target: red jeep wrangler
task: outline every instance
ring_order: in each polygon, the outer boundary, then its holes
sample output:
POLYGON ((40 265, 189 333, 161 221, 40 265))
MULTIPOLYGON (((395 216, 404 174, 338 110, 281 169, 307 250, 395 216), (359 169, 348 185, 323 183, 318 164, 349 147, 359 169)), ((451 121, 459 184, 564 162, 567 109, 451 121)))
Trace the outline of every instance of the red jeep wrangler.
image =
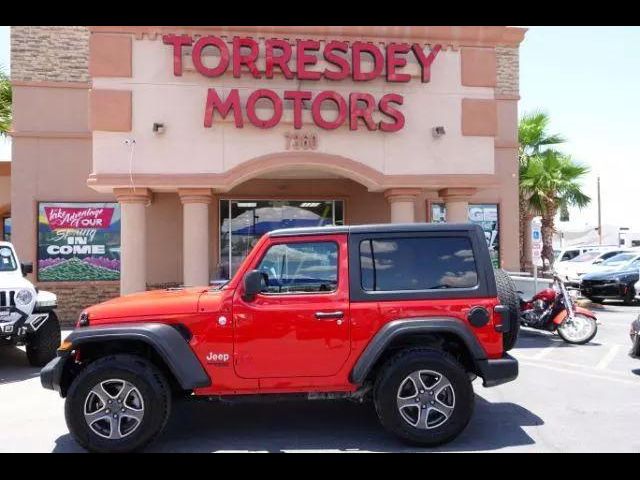
POLYGON ((87 308, 81 315, 76 328, 63 342, 56 357, 41 372, 42 385, 66 397, 65 414, 68 428, 80 445, 92 451, 130 451, 143 447, 161 432, 170 414, 172 396, 190 394, 214 398, 253 395, 302 395, 307 398, 349 398, 361 401, 371 398, 382 425, 408 443, 431 447, 454 439, 469 423, 475 401, 471 381, 480 375, 486 388, 516 379, 518 362, 504 352, 514 345, 518 331, 517 295, 508 276, 492 267, 482 228, 469 224, 414 224, 327 227, 277 230, 263 236, 230 281, 221 286, 159 290, 125 296, 87 308))

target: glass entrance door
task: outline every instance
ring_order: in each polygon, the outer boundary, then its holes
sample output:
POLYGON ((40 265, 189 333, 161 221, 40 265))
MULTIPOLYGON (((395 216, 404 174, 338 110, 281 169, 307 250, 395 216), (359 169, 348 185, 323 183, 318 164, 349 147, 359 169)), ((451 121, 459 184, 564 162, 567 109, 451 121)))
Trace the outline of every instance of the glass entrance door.
POLYGON ((217 275, 218 279, 227 279, 232 276, 260 237, 269 231, 282 228, 306 227, 332 225, 342 225, 344 221, 344 206, 342 200, 316 200, 302 201, 280 200, 220 200, 220 254, 217 275))

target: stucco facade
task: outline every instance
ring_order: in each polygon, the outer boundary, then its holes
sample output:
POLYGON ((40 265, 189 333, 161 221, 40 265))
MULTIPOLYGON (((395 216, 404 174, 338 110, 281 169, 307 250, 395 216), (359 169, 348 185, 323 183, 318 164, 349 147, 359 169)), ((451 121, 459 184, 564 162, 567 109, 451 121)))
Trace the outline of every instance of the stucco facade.
MULTIPOLYGON (((37 204, 45 201, 120 202, 122 214, 121 283, 101 282, 76 286, 110 296, 160 285, 204 283, 215 277, 221 263, 221 200, 304 200, 342 201, 345 224, 430 221, 430 203, 446 204, 447 221, 466 221, 469 204, 494 204, 498 206, 500 265, 506 268, 518 268, 517 141, 518 47, 524 36, 523 28, 492 27, 99 27, 12 27, 12 79, 14 90, 12 236, 20 255, 27 261, 37 261, 37 204), (392 94, 403 98, 395 107, 404 117, 404 125, 395 131, 370 130, 366 118, 347 119, 339 128, 319 128, 308 100, 300 113, 301 128, 297 128, 293 103, 283 100, 280 120, 271 128, 259 128, 247 116, 247 104, 259 89, 268 89, 283 99, 287 91, 308 92, 314 97, 328 90, 348 100, 354 91, 373 96, 372 122, 385 122, 384 107, 378 100, 392 94), (335 69, 321 52, 328 42, 346 42, 350 49, 358 42, 376 46, 385 58, 383 73, 368 81, 298 78, 305 68, 312 73, 335 69), (193 48, 202 37, 216 37, 227 45, 232 56, 234 38, 251 38, 259 48, 255 64, 259 78, 245 64, 235 76, 230 66, 223 74, 203 75, 224 61, 220 48, 202 49, 203 68, 194 64, 193 48), (268 39, 284 39, 293 46, 308 39, 319 42, 318 58, 306 67, 291 59, 292 79, 275 70, 269 79, 264 74, 268 39), (426 55, 436 50, 427 80, 418 54, 405 54, 406 64, 397 70, 408 75, 408 82, 389 81, 387 58, 392 44, 416 45, 426 55), (214 110, 210 127, 206 125, 206 104, 211 88, 225 100, 236 89, 242 110, 242 129, 232 112, 224 117, 214 110), (313 136, 313 147, 294 149, 289 139, 296 134, 313 136), (166 35, 190 38, 177 57, 166 35), (444 127, 444 135, 433 135, 433 127, 444 127), (175 75, 178 59, 183 71, 175 75), (161 131, 154 131, 153 124, 162 124, 161 131)), ((328 122, 340 117, 340 104, 324 101, 318 112, 328 122)), ((274 117, 275 107, 263 98, 256 105, 255 114, 262 122, 274 117)), ((363 54, 359 66, 364 71, 376 70, 375 57, 363 54)), ((74 284, 46 282, 49 289, 73 288, 74 284)), ((351 69, 354 61, 350 50, 345 57, 351 69)))

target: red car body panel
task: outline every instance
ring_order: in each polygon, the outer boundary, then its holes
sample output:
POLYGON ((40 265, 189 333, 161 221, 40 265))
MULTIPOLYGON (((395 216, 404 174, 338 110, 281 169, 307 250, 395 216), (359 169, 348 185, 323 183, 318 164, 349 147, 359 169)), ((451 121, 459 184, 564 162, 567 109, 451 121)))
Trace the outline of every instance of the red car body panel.
POLYGON ((469 327, 479 340, 489 359, 500 358, 503 353, 502 334, 494 328, 500 317, 493 309, 499 302, 498 298, 476 298, 371 302, 349 302, 348 234, 323 234, 298 237, 262 237, 249 254, 232 280, 219 290, 204 287, 176 290, 160 290, 124 296, 86 309, 92 325, 130 322, 155 321, 186 326, 191 333, 190 346, 212 380, 212 386, 194 389, 195 395, 205 395, 345 391, 355 391, 358 387, 349 381, 350 372, 371 340, 384 324, 399 319, 442 317, 455 318, 464 324, 471 307, 482 306, 492 313, 492 320, 481 328, 469 327), (338 244, 338 284, 334 292, 282 294, 275 295, 259 294, 250 302, 243 300, 244 286, 242 280, 245 274, 256 267, 267 250, 272 244, 311 241, 332 241, 338 244), (344 312, 340 320, 317 320, 315 312, 344 312))

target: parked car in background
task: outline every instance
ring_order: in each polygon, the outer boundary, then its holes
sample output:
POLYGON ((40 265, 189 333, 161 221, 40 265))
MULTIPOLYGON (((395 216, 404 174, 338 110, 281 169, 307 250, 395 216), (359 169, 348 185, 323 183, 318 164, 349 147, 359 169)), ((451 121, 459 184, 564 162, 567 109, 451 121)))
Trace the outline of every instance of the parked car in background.
POLYGON ((637 281, 634 287, 635 289, 635 296, 636 300, 640 300, 640 279, 638 282, 637 281))
POLYGON ((592 245, 583 245, 579 246, 568 247, 563 249, 558 250, 554 250, 554 270, 556 271, 560 263, 569 261, 589 251, 600 250, 604 248, 615 248, 615 246, 609 245, 610 246, 592 245))
POLYGON ((582 276, 594 270, 594 266, 600 265, 605 261, 626 250, 609 247, 585 252, 570 260, 558 263, 556 269, 556 274, 564 281, 567 286, 578 287, 582 276))
POLYGON ((635 285, 640 279, 640 251, 635 250, 621 253, 612 257, 596 266, 596 270, 583 276, 580 285, 581 294, 596 303, 601 303, 606 299, 610 299, 623 300, 625 305, 630 305, 634 302, 636 294, 635 289, 635 285))
POLYGON ((25 346, 26 353, 29 364, 33 366, 43 366, 56 356, 56 350, 60 345, 61 335, 59 322, 55 310, 57 303, 57 297, 53 293, 38 289, 26 278, 27 274, 32 272, 33 267, 31 263, 21 263, 13 245, 9 242, 1 241, 0 246, 0 346, 25 346))

